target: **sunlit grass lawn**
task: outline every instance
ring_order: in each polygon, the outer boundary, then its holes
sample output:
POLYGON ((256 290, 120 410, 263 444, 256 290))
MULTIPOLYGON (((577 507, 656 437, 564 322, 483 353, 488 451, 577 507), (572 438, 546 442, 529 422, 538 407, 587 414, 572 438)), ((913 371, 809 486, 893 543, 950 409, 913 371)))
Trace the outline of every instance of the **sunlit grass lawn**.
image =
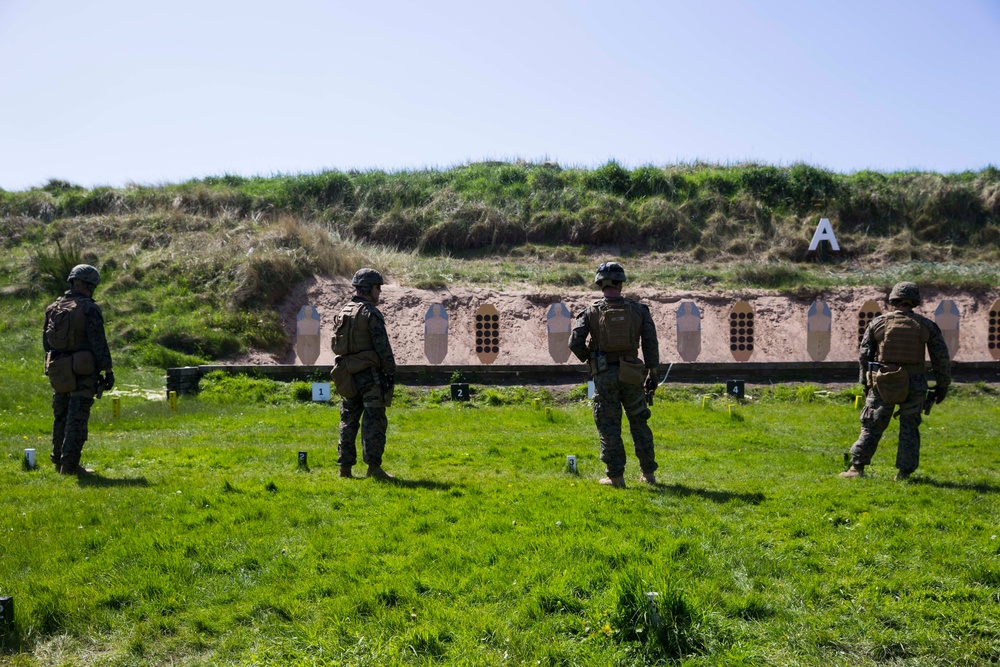
POLYGON ((112 421, 110 400, 97 403, 83 460, 101 473, 92 482, 57 476, 48 464, 47 415, 26 414, 0 428, 0 594, 15 598, 16 625, 0 663, 15 665, 581 664, 804 665, 983 665, 1000 661, 1000 410, 995 398, 950 399, 925 419, 921 469, 912 483, 894 483, 895 423, 864 480, 839 480, 843 453, 858 433, 857 412, 846 402, 773 401, 740 405, 692 400, 657 403, 653 420, 661 486, 641 487, 631 451, 625 491, 602 488, 595 432, 587 404, 503 407, 442 405, 392 408, 385 468, 400 478, 396 484, 336 477, 337 409, 321 404, 260 405, 183 399, 176 414, 164 404, 125 398, 121 419, 112 421), (38 447, 40 470, 25 473, 19 463, 24 446, 38 447), (660 628, 648 615, 646 591, 659 591, 660 628), (579 476, 566 471, 566 455, 578 455, 579 476), (297 451, 308 451, 309 471, 297 470, 297 451))

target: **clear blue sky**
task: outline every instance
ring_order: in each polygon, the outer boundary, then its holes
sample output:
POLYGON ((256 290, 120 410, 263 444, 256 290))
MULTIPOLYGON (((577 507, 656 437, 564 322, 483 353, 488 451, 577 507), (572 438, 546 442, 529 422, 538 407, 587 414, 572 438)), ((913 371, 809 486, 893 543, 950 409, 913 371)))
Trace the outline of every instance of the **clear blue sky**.
POLYGON ((162 183, 220 174, 264 175, 345 169, 446 167, 486 159, 555 160, 565 166, 597 166, 612 158, 629 167, 697 161, 789 164, 800 161, 837 171, 919 169, 949 172, 1000 164, 1000 0, 702 0, 574 2, 507 1, 173 0, 0 0, 0 188, 18 191, 57 178, 87 186, 162 183))

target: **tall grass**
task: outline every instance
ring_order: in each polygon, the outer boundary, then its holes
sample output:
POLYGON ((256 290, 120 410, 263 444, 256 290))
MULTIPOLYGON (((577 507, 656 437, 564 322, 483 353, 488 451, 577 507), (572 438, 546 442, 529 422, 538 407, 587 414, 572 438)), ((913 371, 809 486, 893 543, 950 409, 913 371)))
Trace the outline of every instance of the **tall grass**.
MULTIPOLYGON (((728 250, 709 221, 718 218, 741 225, 740 238, 748 231, 773 244, 783 236, 769 226, 772 218, 814 223, 820 217, 830 217, 840 233, 888 239, 909 230, 915 253, 922 254, 937 246, 995 248, 1000 232, 1000 171, 994 167, 958 174, 864 171, 845 175, 802 164, 783 167, 754 164, 645 166, 630 170, 612 161, 596 169, 564 169, 549 163, 476 163, 443 170, 336 172, 251 178, 224 176, 154 187, 96 188, 89 190, 58 181, 34 190, 0 193, 0 214, 11 221, 25 217, 45 220, 101 215, 121 216, 171 211, 198 216, 248 218, 295 216, 324 220, 338 231, 364 241, 427 252, 514 245, 525 242, 610 244, 688 250, 700 247, 710 254, 728 250)), ((758 251, 750 245, 741 253, 758 251)))

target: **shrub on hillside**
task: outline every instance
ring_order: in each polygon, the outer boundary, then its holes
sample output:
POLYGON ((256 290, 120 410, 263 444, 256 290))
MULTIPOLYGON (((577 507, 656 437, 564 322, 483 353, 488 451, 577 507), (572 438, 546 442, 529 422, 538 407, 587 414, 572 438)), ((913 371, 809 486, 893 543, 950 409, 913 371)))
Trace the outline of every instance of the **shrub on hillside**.
POLYGON ((585 183, 590 189, 622 197, 628 196, 632 188, 632 182, 631 173, 613 160, 585 175, 585 183))
POLYGON ((676 246, 676 239, 678 232, 685 220, 679 206, 661 197, 651 197, 643 202, 636 212, 638 238, 651 248, 659 250, 670 250, 676 246))
POLYGON ((632 171, 630 177, 631 183, 628 193, 632 198, 657 197, 672 199, 676 196, 677 190, 673 180, 664 169, 651 166, 643 166, 632 171))
POLYGON ((425 230, 425 226, 416 212, 411 209, 396 208, 383 215, 373 226, 368 235, 368 240, 378 244, 399 249, 411 249, 416 247, 425 230))

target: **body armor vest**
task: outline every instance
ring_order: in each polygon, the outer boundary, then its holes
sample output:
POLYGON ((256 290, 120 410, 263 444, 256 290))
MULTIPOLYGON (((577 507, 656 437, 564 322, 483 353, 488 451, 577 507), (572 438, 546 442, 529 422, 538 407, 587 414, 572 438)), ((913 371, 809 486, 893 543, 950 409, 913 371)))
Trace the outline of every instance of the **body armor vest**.
POLYGON ((879 353, 881 362, 903 365, 923 364, 925 360, 925 354, 926 344, 929 338, 929 333, 919 320, 909 314, 898 311, 885 315, 885 327, 879 353))
POLYGON ((46 342, 51 349, 60 352, 73 352, 84 346, 87 340, 85 307, 80 299, 69 296, 63 296, 47 308, 48 318, 46 329, 44 333, 46 342))
POLYGON ((594 303, 592 307, 596 312, 590 319, 591 339, 592 345, 595 349, 606 353, 617 354, 627 353, 636 354, 638 350, 641 325, 641 319, 629 302, 623 299, 619 300, 609 300, 603 299, 594 303))
POLYGON ((335 320, 332 348, 334 353, 338 355, 345 355, 374 350, 374 346, 368 324, 368 318, 362 314, 365 304, 360 302, 351 302, 345 305, 335 320))

